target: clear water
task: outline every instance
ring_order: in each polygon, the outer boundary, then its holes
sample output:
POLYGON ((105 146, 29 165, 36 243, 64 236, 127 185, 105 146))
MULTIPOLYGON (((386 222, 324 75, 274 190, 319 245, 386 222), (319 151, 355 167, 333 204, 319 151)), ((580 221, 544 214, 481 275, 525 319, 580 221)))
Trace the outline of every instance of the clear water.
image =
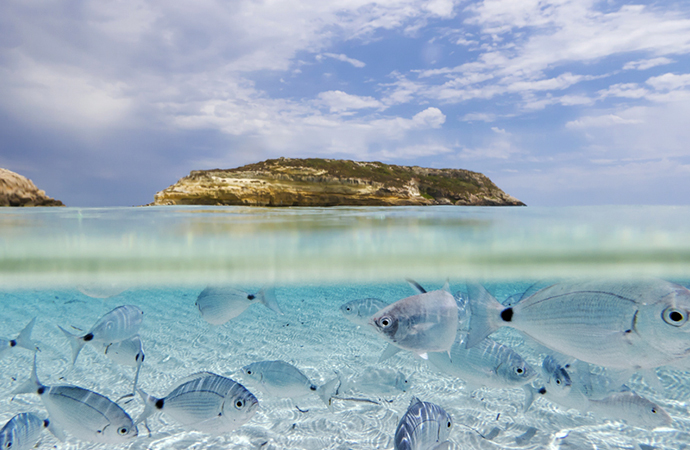
MULTIPOLYGON (((394 431, 412 396, 441 405, 456 421, 450 437, 454 449, 690 449, 690 373, 674 368, 657 369, 663 389, 654 389, 639 373, 627 385, 662 406, 674 419, 672 427, 649 430, 557 406, 539 397, 526 413, 522 411, 524 392, 519 389, 470 389, 462 380, 443 374, 405 351, 382 363, 377 361, 386 343, 342 318, 338 306, 355 298, 377 297, 390 302, 415 294, 404 280, 411 277, 431 291, 449 280, 452 291, 464 290, 465 280, 482 281, 499 300, 523 291, 534 280, 570 277, 624 277, 655 276, 688 285, 690 278, 690 207, 541 208, 462 208, 458 207, 285 209, 189 207, 97 209, 0 209, 0 338, 13 338, 33 316, 38 318, 32 338, 39 344, 38 376, 47 385, 71 383, 116 399, 130 392, 134 368, 117 365, 88 344, 70 372, 71 350, 57 325, 87 329, 103 314, 121 304, 136 304, 146 312, 141 335, 147 354, 138 385, 152 395, 163 396, 183 377, 204 369, 239 380, 260 399, 260 410, 245 426, 218 438, 185 429, 162 413, 149 420, 151 436, 140 426, 140 436, 123 449, 392 449, 394 431), (340 373, 357 373, 372 367, 391 367, 406 373, 412 386, 405 392, 368 397, 379 404, 335 399, 330 411, 315 394, 296 400, 268 398, 238 370, 250 362, 280 358, 298 367, 318 385, 340 373), (193 302, 206 285, 222 282, 250 292, 272 284, 285 315, 279 316, 261 305, 254 305, 225 325, 214 327, 203 321, 193 302), (533 426, 538 432, 528 440, 517 439, 533 426), (495 427, 501 432, 491 440, 485 438, 495 427)), ((15 348, 2 359, 0 393, 0 424, 23 411, 46 415, 37 395, 11 396, 11 391, 29 376, 32 353, 15 348)), ((539 353, 519 333, 503 328, 496 338, 509 344, 537 368, 540 364, 539 353)), ((70 439, 62 443, 45 431, 38 448, 117 448, 70 439)), ((140 398, 122 405, 135 419, 144 408, 140 398)))

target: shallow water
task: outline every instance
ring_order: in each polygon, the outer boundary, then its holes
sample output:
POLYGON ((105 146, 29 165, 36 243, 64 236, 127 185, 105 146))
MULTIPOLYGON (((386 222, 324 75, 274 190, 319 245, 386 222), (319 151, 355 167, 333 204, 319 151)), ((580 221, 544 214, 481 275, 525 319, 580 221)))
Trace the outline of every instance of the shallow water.
MULTIPOLYGON (((261 402, 257 414, 238 430, 218 437, 187 431, 163 413, 148 420, 151 436, 141 424, 139 438, 119 448, 144 449, 351 449, 392 448, 396 426, 413 396, 442 406, 456 422, 449 437, 455 449, 681 449, 690 447, 690 374, 674 368, 657 369, 664 390, 654 390, 642 375, 635 374, 627 385, 664 408, 674 419, 672 427, 648 430, 562 408, 540 397, 523 413, 524 392, 520 389, 470 389, 460 380, 446 375, 405 351, 380 364, 377 359, 386 345, 381 339, 343 319, 338 306, 354 298, 377 297, 390 302, 415 294, 403 278, 414 277, 428 290, 439 289, 447 278, 453 292, 465 290, 464 281, 480 279, 499 300, 524 291, 536 279, 570 276, 657 276, 683 283, 690 278, 690 208, 650 207, 534 209, 530 208, 392 208, 273 209, 176 207, 158 208, 0 210, 0 280, 3 284, 0 338, 13 338, 32 317, 38 317, 32 338, 39 344, 38 376, 45 385, 70 383, 99 392, 114 400, 130 392, 135 368, 117 365, 102 354, 102 348, 87 345, 70 371, 71 349, 57 325, 87 330, 101 315, 122 304, 135 304, 146 313, 141 333, 146 355, 138 386, 151 395, 164 397, 182 377, 204 370, 233 378, 246 386, 261 402), (281 359, 296 365, 318 386, 340 373, 356 373, 371 367, 392 367, 408 375, 410 389, 394 395, 356 395, 379 404, 335 399, 330 411, 315 394, 297 400, 268 398, 239 369, 253 361, 281 359), (281 316, 258 304, 224 325, 214 327, 203 321, 193 302, 206 285, 223 281, 251 293, 268 284, 275 285, 277 300, 285 314, 281 316), (89 297, 79 290, 98 289, 126 290, 107 299, 89 297), (534 437, 519 438, 535 427, 534 437)), ((0 394, 0 424, 23 411, 46 415, 38 395, 11 396, 11 391, 29 376, 32 353, 15 348, 2 360, 0 394)), ((491 337, 511 346, 536 367, 540 366, 539 351, 517 332, 504 328, 491 337)), ((118 448, 68 439, 64 444, 45 431, 39 448, 118 448)), ((135 420, 144 408, 139 397, 122 405, 135 420)))

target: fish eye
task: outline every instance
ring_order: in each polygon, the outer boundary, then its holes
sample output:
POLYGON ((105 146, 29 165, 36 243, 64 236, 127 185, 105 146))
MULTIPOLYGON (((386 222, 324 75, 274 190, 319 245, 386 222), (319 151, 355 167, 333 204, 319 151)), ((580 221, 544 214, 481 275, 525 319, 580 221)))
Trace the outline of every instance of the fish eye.
POLYGON ((522 374, 524 372, 523 368, 519 367, 516 370, 517 374, 522 374))
POLYGON ((129 431, 130 430, 126 427, 121 427, 118 429, 118 433, 121 435, 126 435, 129 431))
POLYGON ((391 325, 392 321, 389 317, 385 316, 381 318, 379 322, 381 326, 385 328, 391 325))
POLYGON ((253 372, 249 369, 247 369, 246 372, 248 375, 251 375, 252 373, 253 372))
POLYGON ((658 412, 657 408, 653 407, 651 410, 652 413, 655 414, 658 412))
POLYGON ((447 428, 451 428, 452 426, 452 422, 449 420, 447 423, 447 428))
POLYGON ((687 316, 685 312, 681 310, 671 307, 665 309, 662 313, 662 319, 668 324, 674 326, 679 327, 683 325, 687 322, 687 316))
POLYGON ((244 405, 244 401, 240 399, 236 401, 235 405, 237 409, 241 409, 244 405))
POLYGON ((11 441, 7 441, 4 447, 5 449, 9 449, 12 448, 13 444, 13 442, 11 441))
POLYGON ((561 380, 560 379, 556 379, 555 381, 557 385, 560 385, 561 384, 561 380))
POLYGON ((350 311, 352 309, 350 307, 346 307, 346 311, 350 311))

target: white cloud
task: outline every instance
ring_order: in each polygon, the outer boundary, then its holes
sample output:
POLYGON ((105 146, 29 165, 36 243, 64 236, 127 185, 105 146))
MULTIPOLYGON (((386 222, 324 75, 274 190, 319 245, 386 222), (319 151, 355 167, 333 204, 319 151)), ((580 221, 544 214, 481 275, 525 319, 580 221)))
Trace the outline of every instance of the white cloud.
POLYGON ((327 91, 319 94, 318 99, 324 104, 330 108, 330 112, 335 113, 368 108, 381 108, 383 103, 369 96, 361 96, 351 95, 341 91, 327 91))
POLYGON ((620 83, 609 86, 607 89, 598 91, 600 98, 613 97, 620 97, 624 98, 637 99, 645 97, 648 93, 648 90, 640 86, 636 83, 620 83))
POLYGON ((413 117, 412 121, 416 126, 420 127, 424 127, 439 128, 445 123, 446 117, 441 111, 440 109, 434 107, 430 107, 417 114, 413 117))
POLYGON ((567 122, 565 126, 572 129, 583 128, 588 128, 599 127, 603 128, 615 125, 634 125, 642 123, 641 119, 624 118, 614 114, 605 114, 607 115, 593 116, 586 116, 576 120, 567 122))
POLYGON ((657 58, 646 59, 627 62, 623 67, 623 70, 645 70, 662 65, 666 65, 674 62, 673 60, 665 57, 659 57, 657 58))
POLYGON ((496 127, 491 127, 491 130, 498 134, 507 135, 511 135, 504 129, 503 129, 496 127))
MULTIPOLYGON (((344 54, 324 53, 323 52, 323 56, 339 60, 339 61, 346 62, 352 65, 357 68, 362 68, 367 65, 363 62, 352 58, 346 57, 348 56, 344 54)), ((319 56, 318 54, 317 59, 320 59, 319 56)))
POLYGON ((678 75, 671 73, 668 73, 658 76, 650 78, 645 82, 657 90, 669 90, 673 91, 690 85, 690 74, 684 74, 678 75))
POLYGON ((488 113, 467 113, 459 120, 468 122, 475 121, 492 122, 496 120, 496 115, 488 113))
MULTIPOLYGON (((380 155, 380 158, 384 160, 409 159, 432 156, 451 153, 453 150, 442 144, 420 144, 416 145, 397 147, 381 151, 378 155, 380 155)), ((375 152, 373 156, 377 155, 375 152)))

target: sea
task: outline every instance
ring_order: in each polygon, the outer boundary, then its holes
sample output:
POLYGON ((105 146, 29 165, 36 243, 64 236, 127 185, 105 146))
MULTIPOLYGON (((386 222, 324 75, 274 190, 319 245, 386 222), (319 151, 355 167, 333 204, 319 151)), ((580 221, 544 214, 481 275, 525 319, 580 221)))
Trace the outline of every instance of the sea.
MULTIPOLYGON (((12 339, 35 317, 32 338, 40 350, 36 356, 39 380, 47 386, 72 384, 101 394, 114 401, 132 392, 135 367, 120 365, 105 356, 103 346, 86 345, 73 368, 70 345, 58 326, 83 335, 107 312, 121 305, 136 305, 145 312, 140 334, 146 356, 137 386, 150 395, 164 398, 185 376, 206 370, 240 382, 259 399, 259 407, 252 419, 234 431, 216 436, 188 429, 161 411, 139 425, 139 436, 124 445, 95 444, 69 436, 62 442, 45 430, 36 448, 79 449, 393 449, 396 427, 414 397, 441 406, 454 419, 449 438, 452 449, 690 449, 690 372, 674 367, 657 368, 658 383, 637 372, 625 383, 635 392, 663 407, 673 419, 672 425, 650 429, 633 426, 622 420, 564 407, 538 396, 526 411, 524 390, 468 386, 464 380, 440 371, 406 350, 380 363, 379 358, 387 343, 366 327, 346 321, 339 306, 354 299, 377 298, 389 303, 417 294, 408 280, 413 280, 429 292, 446 284, 461 298, 467 291, 466 282, 480 283, 500 301, 519 295, 536 283, 581 279, 656 277, 690 287, 690 206, 512 207, 375 207, 273 208, 193 206, 117 208, 0 208, 0 338, 12 339), (295 399, 270 397, 240 371, 243 366, 263 360, 283 360, 300 369, 318 387, 338 376, 352 376, 386 368, 402 372, 408 380, 406 391, 355 392, 334 400, 328 408, 316 394, 295 399), (283 316, 258 303, 250 306, 239 316, 218 327, 205 322, 194 302, 206 286, 228 286, 250 293, 272 287, 283 316)), ((4 353, 0 370, 0 427, 17 413, 33 412, 44 418, 47 414, 39 395, 11 393, 29 378, 34 354, 26 349, 14 348, 4 353)), ((491 337, 510 346, 539 371, 543 352, 528 337, 504 327, 491 337)), ((135 420, 145 408, 141 396, 126 397, 117 403, 135 420)))

